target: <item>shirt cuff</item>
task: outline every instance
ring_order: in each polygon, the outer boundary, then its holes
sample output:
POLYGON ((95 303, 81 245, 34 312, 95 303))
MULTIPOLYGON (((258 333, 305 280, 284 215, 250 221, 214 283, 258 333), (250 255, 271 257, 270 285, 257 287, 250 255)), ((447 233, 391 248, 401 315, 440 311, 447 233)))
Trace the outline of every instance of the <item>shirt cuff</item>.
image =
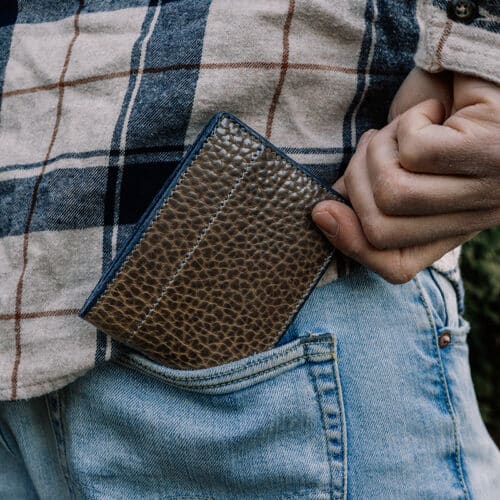
POLYGON ((434 73, 447 70, 475 76, 500 84, 500 2, 493 0, 478 2, 467 0, 463 1, 451 0, 418 0, 417 7, 417 15, 420 31, 419 43, 415 57, 415 64, 426 71, 434 73), (457 19, 456 13, 462 14, 467 7, 472 9, 473 15, 457 19))

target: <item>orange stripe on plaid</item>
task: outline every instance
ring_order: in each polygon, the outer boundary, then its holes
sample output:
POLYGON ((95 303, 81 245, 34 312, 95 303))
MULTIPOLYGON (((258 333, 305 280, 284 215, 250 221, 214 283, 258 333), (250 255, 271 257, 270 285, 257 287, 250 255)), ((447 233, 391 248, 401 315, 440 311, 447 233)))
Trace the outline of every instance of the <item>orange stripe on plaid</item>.
POLYGON ((266 128, 266 138, 270 139, 271 135, 275 112, 282 90, 286 73, 288 69, 289 55, 289 36, 291 23, 295 7, 295 0, 290 0, 286 19, 283 32, 283 45, 281 69, 279 80, 274 93, 269 110, 266 128))
POLYGON ((80 32, 79 25, 80 14, 84 6, 84 0, 80 0, 79 5, 74 17, 74 33, 68 48, 58 83, 59 92, 55 123, 43 165, 39 175, 36 180, 32 194, 30 206, 26 222, 24 234, 22 256, 22 268, 16 291, 14 324, 15 336, 15 356, 11 378, 11 400, 17 400, 17 385, 18 373, 21 356, 21 322, 22 316, 21 309, 24 280, 28 259, 28 252, 29 236, 32 219, 37 199, 38 191, 43 177, 58 133, 62 112, 62 106, 65 88, 62 84, 67 71, 73 48, 80 32))
MULTIPOLYGON (((2 98, 5 98, 44 91, 54 90, 61 86, 66 87, 71 87, 118 78, 127 78, 133 75, 162 73, 172 71, 215 70, 238 69, 256 69, 273 70, 282 68, 282 63, 274 62, 256 61, 242 62, 231 63, 227 62, 216 63, 186 64, 172 65, 155 68, 146 68, 142 70, 134 69, 130 70, 90 76, 78 79, 65 81, 61 83, 53 83, 31 87, 6 91, 2 94, 2 98)), ((332 65, 304 63, 292 63, 288 62, 288 71, 293 70, 324 71, 334 72, 348 74, 356 74, 360 71, 356 68, 352 68, 332 65)), ((406 74, 402 72, 386 72, 370 71, 370 74, 379 75, 391 75, 400 76, 406 74)))
MULTIPOLYGON (((30 319, 44 318, 49 317, 70 316, 77 315, 79 311, 78 309, 63 309, 61 310, 51 310, 39 312, 22 313, 18 315, 21 320, 30 319)), ((14 313, 10 314, 0 314, 0 321, 15 320, 18 316, 14 313)))

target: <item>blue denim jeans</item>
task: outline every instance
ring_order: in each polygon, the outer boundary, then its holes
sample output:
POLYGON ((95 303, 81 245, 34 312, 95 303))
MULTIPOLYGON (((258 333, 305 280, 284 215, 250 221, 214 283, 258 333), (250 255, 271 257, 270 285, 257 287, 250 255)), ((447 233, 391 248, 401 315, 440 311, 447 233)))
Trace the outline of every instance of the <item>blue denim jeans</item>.
POLYGON ((455 280, 428 268, 406 285, 392 286, 359 265, 346 277, 315 289, 278 345, 270 351, 212 369, 184 371, 165 368, 125 349, 112 361, 92 371, 65 388, 41 398, 0 404, 0 499, 40 498, 45 499, 310 499, 495 499, 500 491, 500 455, 481 421, 469 371, 467 342, 468 324, 460 317, 460 287, 455 280))

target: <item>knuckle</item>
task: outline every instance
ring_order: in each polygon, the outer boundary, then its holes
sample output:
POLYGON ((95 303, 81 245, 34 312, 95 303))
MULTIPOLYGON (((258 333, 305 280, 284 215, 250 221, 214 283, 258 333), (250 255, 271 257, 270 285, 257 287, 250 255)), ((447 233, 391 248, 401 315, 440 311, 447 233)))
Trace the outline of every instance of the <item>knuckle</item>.
POLYGON ((463 174, 479 178, 485 171, 484 165, 487 164, 488 159, 483 148, 478 148, 478 139, 472 133, 464 132, 456 143, 453 153, 453 160, 449 162, 450 171, 458 171, 463 174))
POLYGON ((426 150, 426 161, 432 161, 433 153, 428 149, 423 149, 415 132, 407 132, 399 142, 399 160, 402 166, 411 170, 417 168, 420 163, 422 163, 422 151, 426 150))
POLYGON ((367 239, 371 245, 380 250, 387 248, 391 243, 391 238, 387 231, 383 222, 382 218, 378 216, 372 216, 361 220, 363 231, 367 239))
POLYGON ((410 193, 407 185, 405 184, 403 176, 399 169, 391 169, 380 173, 376 177, 373 188, 373 195, 375 203, 380 210, 385 214, 390 215, 396 215, 400 213, 411 193, 410 193))
POLYGON ((380 134, 379 135, 376 131, 372 136, 367 146, 366 153, 368 158, 372 160, 378 158, 380 149, 384 147, 384 141, 380 134))
POLYGON ((364 250, 363 246, 361 242, 356 240, 353 240, 350 244, 348 251, 348 256, 355 260, 359 262, 363 261, 364 251, 364 250))
POLYGON ((389 269, 384 277, 388 281, 393 284, 402 284, 406 283, 414 278, 418 272, 416 266, 413 261, 400 258, 394 264, 394 266, 389 269))
POLYGON ((471 206, 475 209, 495 209, 500 207, 500 186, 496 186, 492 179, 483 177, 478 177, 472 182, 468 184, 468 199, 471 206))
POLYGON ((353 166, 349 165, 344 174, 344 183, 348 191, 350 186, 351 188, 355 175, 354 177, 353 170, 354 170, 353 166))

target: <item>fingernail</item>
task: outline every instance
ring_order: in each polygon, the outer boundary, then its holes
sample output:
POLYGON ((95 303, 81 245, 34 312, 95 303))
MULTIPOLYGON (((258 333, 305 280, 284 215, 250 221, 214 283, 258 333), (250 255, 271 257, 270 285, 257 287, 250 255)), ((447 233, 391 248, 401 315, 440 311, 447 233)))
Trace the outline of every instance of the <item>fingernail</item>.
POLYGON ((315 223, 331 238, 336 238, 338 232, 339 226, 335 218, 327 211, 316 211, 318 212, 313 212, 312 216, 315 223))

